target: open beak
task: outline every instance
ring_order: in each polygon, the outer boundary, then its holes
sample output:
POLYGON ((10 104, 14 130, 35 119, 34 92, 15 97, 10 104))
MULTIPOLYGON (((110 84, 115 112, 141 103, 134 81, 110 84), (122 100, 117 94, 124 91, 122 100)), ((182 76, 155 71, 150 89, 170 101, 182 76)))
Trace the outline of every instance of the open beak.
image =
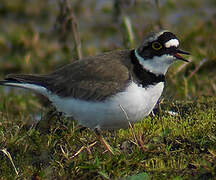
POLYGON ((186 59, 181 56, 181 54, 190 55, 190 53, 184 51, 179 49, 176 49, 178 50, 174 53, 174 57, 177 59, 187 62, 188 62, 190 61, 186 59))

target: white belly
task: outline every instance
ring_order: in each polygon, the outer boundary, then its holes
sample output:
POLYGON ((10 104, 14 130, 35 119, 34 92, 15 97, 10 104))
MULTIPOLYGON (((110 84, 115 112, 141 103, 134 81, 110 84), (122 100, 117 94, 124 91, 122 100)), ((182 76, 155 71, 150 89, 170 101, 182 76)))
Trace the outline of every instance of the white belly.
POLYGON ((48 98, 52 101, 59 111, 63 112, 67 116, 72 116, 82 125, 86 127, 92 128, 109 129, 113 129, 124 128, 128 127, 128 121, 125 114, 122 109, 123 108, 127 115, 130 122, 133 123, 138 121, 142 119, 150 113, 154 107, 162 93, 165 83, 161 82, 154 86, 150 86, 146 89, 138 86, 134 83, 131 83, 129 87, 127 88, 125 92, 121 92, 103 102, 87 102, 82 100, 78 100, 73 98, 62 98, 58 96, 51 94, 47 94, 48 98))

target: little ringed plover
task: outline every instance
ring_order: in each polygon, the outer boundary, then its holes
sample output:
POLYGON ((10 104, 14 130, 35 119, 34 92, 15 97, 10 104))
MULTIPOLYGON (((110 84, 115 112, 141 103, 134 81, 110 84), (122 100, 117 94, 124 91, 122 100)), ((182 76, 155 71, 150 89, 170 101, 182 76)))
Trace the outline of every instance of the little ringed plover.
POLYGON ((0 85, 19 87, 32 90, 45 96, 49 99, 59 112, 63 112, 65 116, 72 117, 78 121, 82 126, 94 129, 96 128, 101 130, 108 129, 116 129, 128 127, 128 120, 132 124, 141 120, 148 115, 153 109, 161 95, 164 87, 165 75, 170 65, 177 60, 187 61, 180 54, 190 54, 179 49, 179 40, 174 34, 168 31, 159 31, 151 34, 145 38, 138 48, 131 50, 118 50, 109 52, 92 57, 88 57, 65 66, 51 73, 43 75, 33 75, 9 74, 4 80, 0 81, 0 85), (126 112, 128 119, 124 118, 126 112), (124 109, 125 113, 121 110, 124 109))

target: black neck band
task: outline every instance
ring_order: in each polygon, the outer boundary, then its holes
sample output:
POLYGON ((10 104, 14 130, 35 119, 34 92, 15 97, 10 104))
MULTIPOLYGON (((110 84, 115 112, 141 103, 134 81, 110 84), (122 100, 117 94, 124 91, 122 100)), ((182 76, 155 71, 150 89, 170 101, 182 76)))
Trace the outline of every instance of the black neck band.
POLYGON ((142 87, 147 87, 147 86, 156 84, 160 82, 165 82, 165 76, 163 74, 157 75, 143 68, 143 67, 139 62, 135 54, 135 50, 132 50, 131 53, 131 61, 134 65, 133 70, 134 75, 135 73, 136 78, 135 78, 138 84, 142 85, 142 87))

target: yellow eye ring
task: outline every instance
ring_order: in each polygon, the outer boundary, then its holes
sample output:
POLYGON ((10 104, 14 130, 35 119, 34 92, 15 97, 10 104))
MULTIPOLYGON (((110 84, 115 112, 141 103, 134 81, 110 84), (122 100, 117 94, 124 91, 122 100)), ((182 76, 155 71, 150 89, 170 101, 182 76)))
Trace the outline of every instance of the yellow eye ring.
POLYGON ((162 46, 159 42, 153 42, 152 44, 152 48, 155 50, 159 50, 163 47, 162 46))

